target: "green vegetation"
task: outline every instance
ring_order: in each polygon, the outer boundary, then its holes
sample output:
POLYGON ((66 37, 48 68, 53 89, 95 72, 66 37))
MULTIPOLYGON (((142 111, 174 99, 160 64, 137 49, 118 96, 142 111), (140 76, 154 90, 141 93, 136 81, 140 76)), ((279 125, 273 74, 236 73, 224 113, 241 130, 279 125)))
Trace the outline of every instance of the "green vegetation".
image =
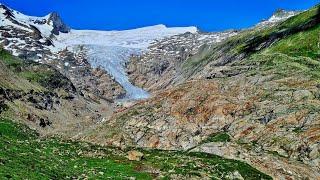
POLYGON ((44 66, 46 65, 41 65, 33 62, 27 61, 23 61, 18 58, 11 55, 6 51, 2 49, 0 51, 0 58, 7 68, 14 72, 18 76, 27 80, 34 83, 39 83, 47 80, 52 74, 53 76, 53 71, 50 69, 40 66, 44 66))
POLYGON ((1 119, 0 124, 0 131, 1 137, 0 144, 2 149, 0 153, 0 176, 15 179, 23 177, 29 179, 60 179, 77 177, 76 178, 117 178, 119 179, 131 177, 135 177, 141 179, 151 179, 149 174, 142 172, 138 172, 134 170, 134 163, 129 162, 128 163, 124 157, 115 156, 115 149, 109 150, 83 143, 69 142, 63 142, 56 139, 40 140, 34 132, 23 126, 15 124, 10 121, 5 119, 1 119))
POLYGON ((301 73, 304 75, 316 80, 320 80, 320 35, 320 24, 318 26, 312 29, 292 35, 287 38, 281 40, 269 48, 261 52, 262 53, 255 54, 249 58, 246 64, 253 64, 259 67, 257 70, 260 71, 273 71, 273 73, 278 74, 282 77, 291 76, 289 75, 301 73))
POLYGON ((214 155, 210 155, 202 153, 187 153, 175 151, 139 150, 145 154, 143 161, 131 161, 127 160, 125 151, 114 148, 107 148, 79 142, 64 141, 57 139, 39 139, 37 133, 29 129, 25 126, 14 123, 11 120, 0 118, 0 145, 1 149, 0 154, 0 177, 18 179, 22 177, 28 179, 56 179, 75 178, 104 179, 108 178, 117 179, 126 179, 133 177, 140 179, 151 179, 154 177, 161 177, 164 179, 172 177, 209 177, 215 179, 220 179, 231 173, 237 171, 246 179, 271 179, 270 177, 262 173, 243 162, 225 159, 214 155), (151 175, 150 172, 156 172, 151 175))
POLYGON ((202 143, 217 142, 229 142, 231 139, 229 135, 230 134, 228 134, 224 132, 219 132, 221 133, 217 133, 210 136, 202 143))
POLYGON ((183 72, 188 74, 189 73, 193 72, 191 71, 196 71, 197 68, 199 68, 206 63, 211 60, 210 52, 211 52, 214 50, 210 47, 212 46, 204 46, 200 48, 198 53, 195 55, 186 60, 182 65, 183 72))
POLYGON ((293 129, 293 132, 298 133, 302 133, 303 131, 304 130, 300 127, 297 127, 293 129))
POLYGON ((317 26, 309 30, 292 35, 285 39, 281 40, 269 49, 268 52, 279 53, 287 54, 287 55, 295 57, 308 57, 314 59, 319 59, 320 57, 320 25, 317 26))
POLYGON ((15 69, 23 66, 23 62, 17 58, 16 58, 9 53, 3 49, 0 48, 0 55, 1 59, 5 65, 11 69, 15 69))
MULTIPOLYGON (((47 65, 41 64, 35 62, 29 61, 24 61, 18 58, 11 55, 6 51, 0 48, 0 60, 4 65, 6 67, 1 67, 0 72, 5 68, 7 68, 13 76, 17 76, 21 80, 26 80, 34 86, 42 86, 42 89, 51 90, 58 88, 62 88, 74 90, 70 81, 53 68, 47 65)), ((19 86, 19 83, 23 86, 27 83, 23 82, 17 82, 18 83, 14 84, 19 86)), ((5 88, 8 84, 0 81, 0 87, 3 83, 5 88)), ((10 75, 6 74, 10 79, 10 75)), ((14 78, 16 81, 17 78, 14 78)))
POLYGON ((296 16, 290 18, 284 22, 279 24, 279 25, 260 30, 261 29, 256 29, 250 30, 242 34, 231 39, 230 41, 234 42, 237 46, 234 48, 238 50, 234 52, 241 53, 251 54, 260 51, 261 49, 268 48, 274 42, 278 39, 284 39, 292 35, 302 32, 308 31, 318 26, 320 22, 320 15, 319 6, 317 6, 296 16))
POLYGON ((290 77, 294 75, 302 75, 311 79, 312 80, 320 81, 320 16, 319 5, 311 9, 291 18, 277 26, 261 30, 253 30, 243 33, 229 41, 233 42, 237 41, 239 42, 236 48, 238 53, 246 52, 250 54, 246 59, 235 64, 254 66, 248 73, 252 75, 259 74, 263 75, 270 74, 278 75, 279 78, 290 77), (266 48, 262 48, 257 51, 257 47, 261 47, 261 44, 267 44, 266 48), (248 40, 250 36, 252 38, 248 40))
POLYGON ((31 71, 24 71, 20 73, 19 72, 19 76, 28 80, 32 82, 35 82, 40 83, 48 80, 49 78, 52 74, 50 73, 42 73, 31 71))
MULTIPOLYGON (((228 39, 228 40, 210 48, 205 48, 196 55, 188 59, 183 63, 182 67, 185 72, 184 72, 187 76, 200 70, 211 61, 219 59, 224 59, 224 63, 232 62, 243 58, 243 57, 247 58, 252 55, 255 56, 265 49, 270 48, 265 52, 272 53, 282 53, 294 57, 302 57, 300 56, 311 58, 314 60, 319 60, 320 49, 319 36, 320 13, 319 6, 317 6, 296 16, 290 18, 286 21, 276 26, 261 29, 257 28, 246 30, 235 36, 228 39), (281 40, 277 42, 280 38, 281 40)), ((318 70, 318 62, 313 61, 311 62, 306 62, 307 65, 310 65, 308 71, 318 70)), ((295 67, 298 64, 288 64, 295 67)), ((283 66, 287 66, 286 62, 283 66)), ((300 66, 295 68, 301 68, 300 66)))

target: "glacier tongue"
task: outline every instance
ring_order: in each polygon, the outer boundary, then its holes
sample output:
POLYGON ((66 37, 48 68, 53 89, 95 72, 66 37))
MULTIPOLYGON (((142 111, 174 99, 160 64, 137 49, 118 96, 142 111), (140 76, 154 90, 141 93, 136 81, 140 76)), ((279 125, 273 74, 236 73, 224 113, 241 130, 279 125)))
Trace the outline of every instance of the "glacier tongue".
POLYGON ((149 93, 140 88, 137 87, 131 84, 125 71, 125 64, 129 59, 130 54, 137 54, 142 51, 139 49, 128 48, 116 46, 89 45, 84 45, 87 50, 88 60, 90 64, 94 67, 99 67, 99 66, 103 68, 112 75, 119 84, 126 90, 128 99, 143 99, 149 97, 149 93))
POLYGON ((148 48, 155 40, 159 40, 168 37, 188 32, 195 33, 199 30, 195 27, 179 27, 169 28, 163 25, 159 25, 153 26, 130 30, 118 31, 105 31, 83 30, 72 30, 68 33, 58 35, 54 42, 55 47, 51 48, 52 51, 57 51, 68 47, 72 47, 74 48, 80 45, 84 46, 87 52, 88 60, 93 67, 97 67, 99 66, 103 68, 114 77, 117 82, 126 90, 128 99, 143 99, 149 97, 149 93, 140 88, 137 87, 130 83, 129 79, 125 70, 125 63, 129 60, 131 55, 137 55, 148 48))

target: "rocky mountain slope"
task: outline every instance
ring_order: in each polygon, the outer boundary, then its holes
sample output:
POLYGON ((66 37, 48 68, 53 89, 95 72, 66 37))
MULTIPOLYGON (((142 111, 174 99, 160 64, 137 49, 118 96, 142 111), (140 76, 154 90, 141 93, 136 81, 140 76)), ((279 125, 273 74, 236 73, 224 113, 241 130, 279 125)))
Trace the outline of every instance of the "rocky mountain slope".
POLYGON ((203 50, 204 46, 211 46, 237 34, 237 31, 226 31, 228 32, 216 33, 187 33, 179 35, 169 37, 155 42, 150 46, 148 47, 148 51, 146 51, 140 55, 131 57, 131 59, 127 66, 127 71, 129 75, 131 81, 137 86, 142 87, 150 92, 161 90, 181 82, 181 77, 178 77, 182 72, 181 66, 184 61, 198 52, 203 50))
POLYGON ((147 149, 135 149, 128 147, 121 149, 110 147, 104 147, 86 143, 67 140, 100 123, 111 114, 113 110, 110 102, 103 99, 98 99, 87 97, 65 76, 52 66, 32 61, 19 59, 2 49, 0 53, 0 142, 1 149, 0 154, 0 177, 7 179, 29 178, 34 179, 85 179, 89 178, 154 179, 201 179, 222 178, 233 179, 237 178, 256 179, 272 179, 267 175, 262 173, 244 162, 226 159, 221 157, 204 153, 191 153, 179 151, 163 151, 147 149))
POLYGON ((59 135, 66 137, 72 137, 76 135, 89 127, 102 121, 105 117, 110 115, 113 110, 109 102, 103 99, 96 100, 83 95, 80 90, 76 89, 72 82, 58 71, 50 66, 30 61, 24 61, 13 56, 4 50, 0 50, 1 59, 0 64, 0 109, 1 117, 5 117, 26 123, 30 127, 36 130, 43 136, 59 135))
MULTIPOLYGON (((173 36, 153 43, 152 46, 149 46, 149 50, 138 56, 132 57, 130 62, 127 67, 130 79, 135 84, 146 89, 151 92, 164 89, 183 82, 190 78, 185 75, 186 71, 185 66, 186 60, 194 57, 197 59, 202 59, 207 53, 211 51, 211 48, 227 39, 240 33, 241 31, 230 30, 232 31, 212 33, 205 33, 201 32, 197 33, 189 33, 173 36)), ((278 10, 267 20, 263 21, 252 28, 257 30, 271 27, 280 23, 295 15, 299 14, 299 11, 290 11, 278 10)))
POLYGON ((320 177, 320 155, 319 116, 318 112, 319 104, 318 94, 319 82, 318 70, 319 66, 319 33, 320 15, 319 6, 311 9, 272 26, 259 27, 243 31, 234 36, 214 45, 206 45, 196 54, 180 62, 180 66, 172 68, 172 73, 165 72, 168 66, 165 59, 151 60, 140 68, 143 58, 134 59, 139 63, 129 65, 129 69, 138 69, 130 73, 135 81, 151 89, 161 89, 171 83, 171 79, 179 79, 178 85, 159 92, 152 98, 141 102, 113 116, 111 120, 100 126, 97 131, 88 132, 83 138, 98 143, 123 147, 130 146, 189 151, 205 152, 243 160, 278 179, 316 179, 320 177), (142 79, 134 73, 151 74, 160 74, 148 84, 149 78, 142 79), (150 68, 145 72, 144 67, 158 67, 159 69, 150 68), (180 71, 175 72, 178 67, 180 71))

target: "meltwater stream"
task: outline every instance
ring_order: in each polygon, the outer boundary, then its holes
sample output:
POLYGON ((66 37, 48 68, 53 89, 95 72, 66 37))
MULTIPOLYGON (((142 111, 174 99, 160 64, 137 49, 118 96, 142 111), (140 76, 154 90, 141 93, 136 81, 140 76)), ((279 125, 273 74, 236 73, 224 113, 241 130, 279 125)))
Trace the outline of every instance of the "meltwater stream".
POLYGON ((125 89, 127 94, 125 98, 128 99, 144 99, 149 97, 149 93, 140 88, 135 86, 131 83, 130 83, 129 79, 125 70, 125 64, 129 59, 132 54, 138 54, 142 51, 139 49, 129 48, 117 46, 90 45, 85 45, 87 52, 88 60, 90 64, 94 67, 101 67, 113 76, 118 83, 125 89))

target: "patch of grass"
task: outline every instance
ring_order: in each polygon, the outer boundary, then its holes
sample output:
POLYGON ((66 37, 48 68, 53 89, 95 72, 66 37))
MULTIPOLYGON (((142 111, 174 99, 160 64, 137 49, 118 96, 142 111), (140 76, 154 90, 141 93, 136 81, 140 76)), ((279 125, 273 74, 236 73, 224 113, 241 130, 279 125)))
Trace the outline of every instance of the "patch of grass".
POLYGON ((148 151, 143 151, 147 154, 146 159, 150 164, 154 165, 162 170, 162 171, 169 172, 167 175, 174 174, 179 174, 185 177, 203 177, 203 175, 212 179, 224 179, 227 174, 237 171, 241 174, 244 179, 272 179, 269 176, 260 174, 258 170, 253 170, 251 166, 247 164, 240 161, 234 160, 225 159, 215 155, 203 153, 192 152, 188 153, 177 151, 162 151, 150 150, 148 151))
POLYGON ((287 77, 296 74, 300 73, 314 80, 320 81, 320 36, 320 25, 317 26, 309 30, 297 33, 290 36, 281 40, 274 44, 272 46, 261 52, 253 55, 244 62, 245 64, 250 65, 254 65, 258 67, 256 71, 263 72, 267 72, 277 74, 281 77, 287 77))
POLYGON ((6 177, 16 179, 22 178, 31 179, 53 179, 78 178, 82 179, 86 178, 103 179, 107 178, 124 179, 132 177, 140 179, 151 179, 151 177, 148 173, 135 171, 134 168, 134 163, 128 162, 123 158, 119 157, 113 158, 113 152, 86 144, 74 142, 66 142, 54 139, 41 140, 37 138, 35 133, 29 129, 20 125, 12 123, 10 120, 2 119, 0 121, 0 135, 1 133, 0 145, 1 149, 0 154, 0 177, 6 177), (105 154, 104 156, 94 155, 98 153, 101 154, 105 154))
POLYGON ((317 6, 309 10, 291 18, 277 26, 270 29, 264 32, 259 36, 268 36, 275 32, 287 32, 283 38, 276 42, 266 49, 257 53, 253 54, 243 62, 247 65, 252 65, 258 67, 251 70, 251 71, 260 73, 267 72, 270 74, 276 74, 279 78, 288 77, 297 74, 302 74, 312 79, 313 80, 320 81, 320 15, 319 5, 317 6))
POLYGON ((298 133, 302 133, 303 131, 304 130, 300 127, 295 127, 297 128, 293 129, 293 132, 298 133))
POLYGON ((284 158, 288 158, 286 156, 282 155, 275 151, 267 151, 267 153, 274 156, 284 158))
POLYGON ((86 143, 66 141, 53 138, 49 139, 39 139, 37 133, 22 125, 17 124, 8 119, 0 118, 0 145, 1 149, 0 154, 0 177, 16 179, 22 178, 31 179, 129 179, 130 177, 138 179, 151 179, 156 177, 166 179, 173 177, 197 178, 208 177, 212 179, 223 179, 226 175, 237 171, 246 179, 271 179, 271 177, 262 173, 245 163, 238 161, 225 159, 218 156, 201 153, 189 153, 177 151, 166 151, 137 149, 145 154, 143 161, 130 161, 125 157, 127 152, 116 148, 98 146, 86 143), (156 172, 151 175, 150 172, 156 172))
MULTIPOLYGON (((0 48, 0 59, 3 63, 7 70, 8 68, 12 74, 20 78, 19 80, 24 80, 36 86, 41 86, 45 89, 50 90, 61 88, 71 91, 75 92, 75 89, 70 80, 61 74, 51 66, 37 63, 30 61, 24 61, 18 58, 11 55, 6 51, 0 48)), ((0 85, 6 84, 0 80, 0 85)), ((6 79, 12 78, 11 76, 6 79)), ((22 82, 20 86, 23 86, 22 82)), ((18 78, 13 78, 16 79, 18 78)))
POLYGON ((5 65, 11 69, 13 68, 14 69, 18 68, 22 66, 23 66, 23 62, 17 58, 16 58, 9 53, 5 50, 1 48, 0 49, 0 55, 1 59, 4 63, 5 65))
POLYGON ((195 55, 187 59, 182 65, 183 72, 189 74, 187 73, 192 73, 190 72, 195 71, 195 68, 199 68, 202 65, 210 61, 211 57, 211 53, 214 49, 207 45, 200 48, 198 53, 195 55))
MULTIPOLYGON (((302 32, 292 35, 287 38, 281 40, 272 46, 267 52, 272 53, 281 53, 286 54, 292 57, 308 57, 314 60, 319 60, 320 56, 320 25, 317 26, 307 31, 302 32)), ((314 61, 316 62, 305 62, 310 65, 319 67, 319 61, 314 61)))
POLYGON ((32 82, 40 83, 48 80, 53 74, 54 73, 46 72, 42 72, 28 71, 24 71, 20 73, 19 72, 19 76, 28 80, 32 82))
POLYGON ((216 142, 229 142, 231 140, 230 135, 224 132, 219 132, 221 133, 214 134, 208 137, 203 143, 216 142))
POLYGON ((308 77, 313 79, 316 80, 320 79, 320 62, 314 60, 307 57, 292 57, 285 54, 279 53, 267 54, 269 53, 261 53, 255 55, 251 57, 245 61, 246 64, 251 65, 257 66, 257 69, 253 69, 250 71, 257 71, 261 74, 267 72, 278 75, 280 77, 288 77, 294 74, 298 74, 299 73, 303 74, 308 77))
POLYGON ((33 70, 33 66, 37 66, 35 65, 37 64, 29 61, 24 61, 18 58, 13 56, 9 53, 6 51, 2 49, 0 49, 0 58, 7 68, 11 70, 14 74, 31 82, 38 83, 46 79, 52 75, 54 74, 49 72, 51 71, 45 68, 34 68, 33 70))

